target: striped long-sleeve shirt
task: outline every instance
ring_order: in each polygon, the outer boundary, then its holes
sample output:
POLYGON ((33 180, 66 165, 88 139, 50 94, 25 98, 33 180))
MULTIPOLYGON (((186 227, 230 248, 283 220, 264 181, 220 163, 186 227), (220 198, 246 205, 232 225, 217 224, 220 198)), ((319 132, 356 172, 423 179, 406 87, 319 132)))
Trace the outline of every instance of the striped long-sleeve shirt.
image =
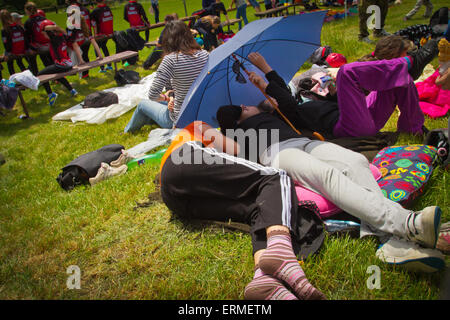
POLYGON ((175 122, 178 118, 181 106, 186 95, 192 84, 200 73, 207 61, 209 53, 204 50, 199 50, 192 55, 188 55, 181 53, 171 53, 165 56, 162 61, 156 72, 157 72, 149 92, 149 100, 156 100, 164 88, 173 88, 175 94, 174 101, 174 111, 169 113, 171 120, 175 122))

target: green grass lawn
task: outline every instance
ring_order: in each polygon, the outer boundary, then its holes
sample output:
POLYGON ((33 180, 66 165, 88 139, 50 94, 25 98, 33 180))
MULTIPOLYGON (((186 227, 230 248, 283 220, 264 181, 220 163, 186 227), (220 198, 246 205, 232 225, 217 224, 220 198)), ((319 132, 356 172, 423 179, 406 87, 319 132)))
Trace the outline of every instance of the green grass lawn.
MULTIPOLYGON (((145 166, 91 187, 79 187, 67 193, 55 181, 62 167, 78 156, 112 143, 119 143, 129 148, 145 141, 152 127, 147 126, 135 134, 122 134, 123 129, 131 117, 132 111, 119 118, 100 125, 51 121, 52 116, 82 101, 89 93, 116 86, 112 73, 102 74, 92 69, 90 80, 79 80, 76 75, 68 79, 81 94, 73 99, 61 85, 52 85, 59 96, 56 107, 50 108, 47 104, 45 91, 41 87, 38 92, 28 90, 24 93, 32 119, 22 121, 16 117, 22 113, 20 103, 4 117, 0 117, 0 151, 7 159, 0 169, 0 299, 242 299, 244 287, 253 277, 253 261, 249 234, 209 227, 201 228, 185 225, 173 219, 164 204, 156 204, 148 208, 133 210, 136 201, 142 200, 155 189, 152 180, 158 169, 156 166, 145 166), (66 270, 72 264, 81 268, 81 290, 69 290, 66 285, 67 277, 66 270)), ((327 238, 320 252, 305 262, 304 269, 311 282, 331 299, 437 299, 444 272, 429 275, 411 274, 401 268, 388 266, 375 257, 376 241, 345 238, 327 238), (365 272, 370 264, 381 267, 381 289, 369 290, 365 284, 369 275, 365 272)), ((324 24, 321 44, 331 46, 335 52, 342 52, 350 62, 374 50, 373 46, 357 42, 358 17, 351 17, 345 20, 324 24)), ((443 222, 449 219, 449 173, 436 168, 423 196, 413 206, 418 210, 427 205, 440 205, 443 210, 443 222)), ((391 33, 410 24, 427 22, 422 17, 424 7, 412 21, 402 22, 402 16, 414 6, 415 0, 404 0, 402 5, 390 8, 385 29, 391 33)), ((175 11, 184 16, 182 0, 160 0, 161 16, 175 11)), ((152 50, 144 49, 139 53, 140 63, 130 68, 144 76, 156 70, 144 71, 140 64, 152 50)), ((114 8, 116 30, 125 29, 129 26, 122 18, 122 6, 114 8)), ((433 120, 427 117, 426 126, 431 129, 447 127, 446 119, 433 120)), ((399 144, 421 143, 424 138, 401 134, 399 144)), ((49 18, 64 26, 65 14, 47 13, 49 18)), ((188 14, 201 7, 201 0, 187 1, 188 14)), ((383 130, 394 131, 398 114, 394 114, 383 130)), ((255 20, 253 8, 247 8, 249 21, 255 20)), ((445 5, 445 0, 433 1, 435 9, 445 5)), ((161 33, 159 29, 151 31, 151 40, 161 33)), ((110 52, 115 52, 113 42, 109 41, 110 52)), ((143 2, 146 10, 150 2, 143 2)))

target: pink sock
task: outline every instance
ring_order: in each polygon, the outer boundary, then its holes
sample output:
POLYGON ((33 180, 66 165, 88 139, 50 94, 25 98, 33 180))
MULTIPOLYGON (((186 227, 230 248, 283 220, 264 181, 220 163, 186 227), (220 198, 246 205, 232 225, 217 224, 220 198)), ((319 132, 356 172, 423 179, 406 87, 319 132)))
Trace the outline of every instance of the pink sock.
POLYGON ((322 292, 321 292, 309 283, 303 270, 300 266, 294 253, 292 247, 291 238, 289 233, 281 231, 273 231, 268 234, 267 244, 267 248, 264 253, 263 253, 259 262, 260 267, 263 272, 287 283, 295 293, 298 298, 304 300, 322 300, 327 299, 322 292))
POLYGON ((260 268, 256 268, 253 280, 246 286, 244 293, 244 298, 247 300, 299 300, 287 289, 286 289, 280 281, 268 275, 263 273, 260 268))

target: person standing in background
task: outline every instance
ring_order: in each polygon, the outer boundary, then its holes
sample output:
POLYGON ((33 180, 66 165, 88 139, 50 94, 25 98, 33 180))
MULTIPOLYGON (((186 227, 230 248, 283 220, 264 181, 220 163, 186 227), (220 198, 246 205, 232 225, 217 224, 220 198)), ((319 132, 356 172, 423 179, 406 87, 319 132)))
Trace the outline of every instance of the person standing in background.
POLYGON ((150 24, 144 9, 142 5, 135 0, 131 0, 124 6, 124 19, 129 22, 131 28, 139 28, 148 27, 145 31, 145 41, 148 42, 149 36, 149 30, 150 24))
MULTIPOLYGON (((102 36, 97 42, 99 47, 101 48, 105 57, 110 55, 107 47, 107 43, 108 39, 112 36, 113 32, 113 14, 111 10, 104 2, 104 0, 96 0, 98 5, 91 13, 90 17, 92 26, 94 31, 94 37, 102 36)), ((105 72, 113 69, 111 64, 107 64, 106 70, 103 66, 100 67, 100 72, 105 72)))
MULTIPOLYGON (((248 24, 248 20, 246 15, 246 11, 247 5, 245 1, 246 0, 232 0, 232 1, 229 8, 230 10, 232 8, 233 4, 236 4, 236 10, 237 8, 236 17, 238 19, 242 18, 242 21, 243 19, 245 25, 248 24)), ((242 27, 242 23, 240 20, 239 22, 239 29, 240 31, 242 27)))
POLYGON ((431 2, 431 0, 417 0, 417 1, 413 9, 407 13, 403 19, 405 21, 410 20, 418 11, 421 7, 423 5, 425 5, 426 9, 426 10, 423 16, 425 18, 430 18, 433 12, 433 5, 431 2))
POLYGON ((158 0, 151 0, 151 9, 152 9, 155 16, 155 23, 158 23, 159 21, 159 4, 158 0))

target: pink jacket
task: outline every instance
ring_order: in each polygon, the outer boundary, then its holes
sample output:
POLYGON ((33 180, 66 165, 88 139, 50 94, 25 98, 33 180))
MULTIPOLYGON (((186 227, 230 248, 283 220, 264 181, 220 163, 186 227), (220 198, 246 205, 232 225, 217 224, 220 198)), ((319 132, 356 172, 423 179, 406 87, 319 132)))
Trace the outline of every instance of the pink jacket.
POLYGON ((424 113, 432 118, 442 117, 446 115, 450 108, 450 90, 444 90, 439 86, 435 85, 435 81, 439 74, 437 69, 432 75, 422 82, 415 83, 419 94, 420 106, 421 109, 424 113))

